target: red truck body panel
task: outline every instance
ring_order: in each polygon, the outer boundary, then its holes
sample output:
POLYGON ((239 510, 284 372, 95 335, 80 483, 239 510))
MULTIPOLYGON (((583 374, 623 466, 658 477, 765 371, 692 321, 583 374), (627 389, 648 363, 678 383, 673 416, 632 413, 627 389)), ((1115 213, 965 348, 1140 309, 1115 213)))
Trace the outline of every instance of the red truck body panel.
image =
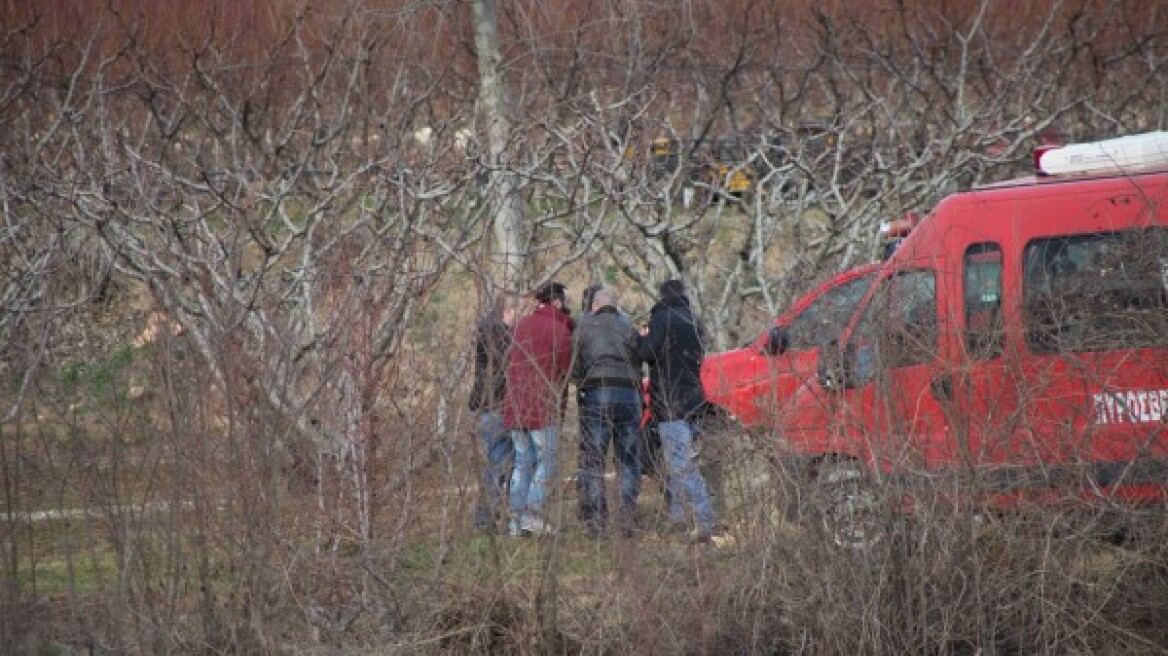
POLYGON ((806 385, 795 395, 790 419, 782 425, 793 452, 806 455, 849 455, 869 463, 877 474, 942 470, 970 472, 996 482, 1006 496, 1073 485, 1080 493, 1128 501, 1164 498, 1168 475, 1168 171, 1070 180, 1033 179, 955 194, 942 201, 900 245, 860 304, 832 357, 849 373, 829 389, 806 385))
POLYGON ((848 270, 817 286, 797 300, 771 325, 788 332, 790 344, 782 353, 768 354, 766 348, 770 326, 749 344, 741 348, 706 356, 702 368, 702 382, 707 399, 747 427, 767 427, 781 423, 792 408, 792 399, 801 387, 816 383, 818 348, 828 340, 838 336, 855 306, 875 277, 881 264, 873 263, 848 270))

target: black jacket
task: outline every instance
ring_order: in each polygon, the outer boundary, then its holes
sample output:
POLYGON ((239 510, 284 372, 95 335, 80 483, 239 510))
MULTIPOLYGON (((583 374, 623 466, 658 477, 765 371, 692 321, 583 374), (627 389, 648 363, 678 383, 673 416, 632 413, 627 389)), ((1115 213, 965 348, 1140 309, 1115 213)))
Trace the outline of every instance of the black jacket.
POLYGON ((638 334, 633 324, 613 307, 605 306, 595 313, 582 316, 573 335, 573 363, 571 379, 581 390, 603 387, 615 387, 641 389, 642 365, 638 350, 638 334))
POLYGON ((683 296, 668 296, 652 308, 647 335, 639 338, 638 348, 641 358, 650 365, 650 383, 651 410, 656 419, 663 422, 684 419, 691 419, 703 409, 705 401, 700 375, 702 361, 704 356, 704 332, 690 311, 688 300, 683 296))
POLYGON ((474 379, 469 401, 469 409, 477 411, 501 411, 506 387, 506 375, 512 336, 511 328, 494 316, 487 316, 476 326, 474 379))

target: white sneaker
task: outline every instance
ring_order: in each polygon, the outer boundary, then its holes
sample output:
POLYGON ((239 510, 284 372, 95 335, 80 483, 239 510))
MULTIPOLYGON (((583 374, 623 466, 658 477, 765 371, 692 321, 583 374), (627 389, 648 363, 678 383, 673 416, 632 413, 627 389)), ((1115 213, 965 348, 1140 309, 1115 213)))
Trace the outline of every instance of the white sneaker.
POLYGON ((512 537, 520 537, 524 534, 520 524, 519 520, 513 518, 508 521, 508 535, 512 537))
POLYGON ((549 525, 540 517, 532 515, 525 515, 520 522, 520 528, 524 533, 539 534, 551 534, 555 532, 554 528, 549 525))

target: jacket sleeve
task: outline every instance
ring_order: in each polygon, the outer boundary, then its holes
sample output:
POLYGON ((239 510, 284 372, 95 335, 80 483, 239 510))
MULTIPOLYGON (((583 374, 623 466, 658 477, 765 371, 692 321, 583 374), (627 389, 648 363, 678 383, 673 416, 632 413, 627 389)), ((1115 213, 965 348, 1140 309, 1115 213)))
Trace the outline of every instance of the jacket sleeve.
POLYGON ((651 315, 647 335, 637 337, 637 352, 642 361, 652 364, 658 360, 663 348, 666 330, 664 312, 657 312, 651 315))
POLYGON ((635 326, 630 322, 627 323, 627 333, 625 339, 625 347, 628 354, 630 364, 635 371, 641 373, 643 359, 639 351, 640 336, 635 326))
POLYGON ((586 373, 582 357, 581 331, 578 325, 571 335, 571 362, 570 381, 578 386, 583 380, 586 373))
POLYGON ((566 325, 555 347, 556 351, 556 362, 559 364, 556 371, 559 381, 563 381, 564 387, 568 386, 568 377, 571 373, 572 361, 572 343, 575 342, 574 330, 566 325))
POLYGON ((489 356, 486 341, 486 336, 481 326, 475 329, 475 361, 472 387, 469 400, 469 406, 471 410, 480 410, 485 404, 485 390, 489 356))

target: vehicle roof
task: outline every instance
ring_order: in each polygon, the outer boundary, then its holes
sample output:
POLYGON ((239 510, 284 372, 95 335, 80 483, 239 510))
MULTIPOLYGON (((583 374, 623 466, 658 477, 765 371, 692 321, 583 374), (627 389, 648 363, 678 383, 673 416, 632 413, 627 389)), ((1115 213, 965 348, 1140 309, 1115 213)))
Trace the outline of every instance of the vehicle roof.
POLYGON ((969 192, 1006 188, 1030 187, 1085 182, 1095 180, 1126 180, 1139 176, 1154 176, 1160 174, 1168 174, 1168 168, 1157 167, 1149 169, 1134 169, 1124 172, 1104 172, 1096 171, 1074 175, 1070 174, 1056 175, 1039 175, 1033 174, 975 186, 969 192))
POLYGON ((954 194, 951 198, 976 198, 993 199, 1040 198, 1048 196, 1057 196, 1068 193, 1089 193, 1093 191, 1130 190, 1136 188, 1158 186, 1168 183, 1168 170, 1158 170, 1124 175, 1088 176, 1027 176, 954 194))
MULTIPOLYGON (((1110 194, 1137 192, 1168 201, 1162 194, 1168 193, 1168 170, 1158 170, 1139 174, 1078 177, 1021 178, 953 194, 942 200, 910 233, 888 261, 894 263, 914 259, 924 254, 935 254, 943 243, 944 233, 961 220, 962 208, 998 203, 1025 201, 1029 203, 1040 203, 1044 200, 1062 201, 1070 197, 1096 196, 1103 198, 1110 194)), ((994 215, 987 214, 980 217, 979 227, 988 229, 998 225, 1016 225, 1014 215, 1004 212, 996 223, 994 215)))

